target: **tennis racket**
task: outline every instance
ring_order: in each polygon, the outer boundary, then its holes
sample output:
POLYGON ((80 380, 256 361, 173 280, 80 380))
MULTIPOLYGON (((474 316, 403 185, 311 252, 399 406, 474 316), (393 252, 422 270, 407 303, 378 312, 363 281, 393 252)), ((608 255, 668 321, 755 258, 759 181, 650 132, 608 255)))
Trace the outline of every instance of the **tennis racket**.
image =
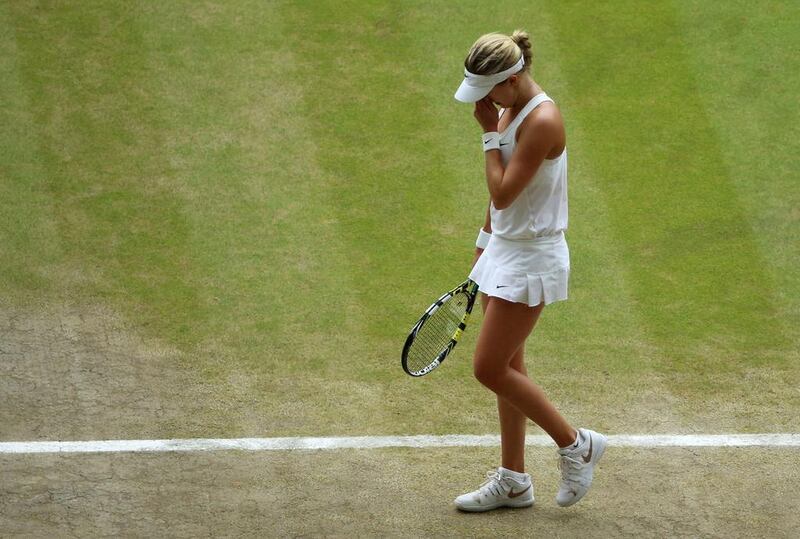
POLYGON ((420 377, 430 372, 440 365, 455 346, 465 328, 475 302, 478 290, 478 284, 469 279, 452 290, 446 293, 430 306, 411 330, 403 348, 401 364, 406 373, 415 377, 420 377))

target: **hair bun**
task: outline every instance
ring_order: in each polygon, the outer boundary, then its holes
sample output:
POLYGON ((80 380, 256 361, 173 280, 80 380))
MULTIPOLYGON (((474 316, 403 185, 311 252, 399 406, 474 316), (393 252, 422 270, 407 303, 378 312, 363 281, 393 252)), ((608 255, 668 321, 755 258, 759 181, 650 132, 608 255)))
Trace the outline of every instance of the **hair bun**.
POLYGON ((517 29, 512 33, 511 38, 519 47, 522 52, 524 58, 525 66, 529 67, 531 64, 532 55, 530 37, 529 33, 521 29, 517 29))

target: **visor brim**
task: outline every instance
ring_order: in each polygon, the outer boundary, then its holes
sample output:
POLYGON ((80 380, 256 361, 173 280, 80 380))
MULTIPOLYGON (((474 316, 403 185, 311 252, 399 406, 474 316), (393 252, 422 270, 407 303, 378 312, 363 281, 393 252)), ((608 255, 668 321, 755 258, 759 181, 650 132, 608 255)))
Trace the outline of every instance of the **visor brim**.
POLYGON ((454 95, 456 100, 466 103, 473 103, 482 99, 488 95, 494 86, 494 85, 486 87, 477 87, 470 85, 466 79, 464 79, 454 95))

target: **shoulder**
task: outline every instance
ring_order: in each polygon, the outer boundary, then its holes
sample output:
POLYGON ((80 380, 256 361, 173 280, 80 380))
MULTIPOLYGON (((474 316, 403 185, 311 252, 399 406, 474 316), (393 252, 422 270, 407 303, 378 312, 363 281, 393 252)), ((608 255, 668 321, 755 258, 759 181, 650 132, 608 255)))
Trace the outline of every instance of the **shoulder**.
POLYGON ((557 139, 563 134, 564 128, 563 119, 558 108, 553 102, 547 101, 537 107, 527 115, 521 123, 517 131, 517 140, 536 138, 539 139, 543 138, 553 140, 557 139))
POLYGON ((546 101, 538 106, 526 116, 520 126, 522 128, 529 128, 540 129, 545 131, 563 127, 563 119, 559 109, 552 101, 546 101))

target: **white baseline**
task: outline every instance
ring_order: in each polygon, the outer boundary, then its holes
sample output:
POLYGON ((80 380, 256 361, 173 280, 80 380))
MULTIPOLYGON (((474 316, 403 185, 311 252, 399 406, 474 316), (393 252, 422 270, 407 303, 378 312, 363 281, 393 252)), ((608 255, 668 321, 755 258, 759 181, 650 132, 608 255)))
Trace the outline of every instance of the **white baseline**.
MULTIPOLYGON (((67 453, 165 452, 188 452, 233 450, 254 451, 331 450, 350 449, 411 448, 478 447, 498 446, 501 442, 498 435, 418 435, 414 436, 310 437, 241 438, 235 439, 205 439, 52 441, 0 442, 0 454, 67 453)), ((648 435, 616 434, 608 436, 609 445, 619 447, 649 448, 668 447, 800 447, 800 433, 772 433, 768 434, 700 434, 680 435, 676 434, 648 435)), ((553 443, 549 437, 541 435, 527 436, 526 445, 552 447, 553 443)))

